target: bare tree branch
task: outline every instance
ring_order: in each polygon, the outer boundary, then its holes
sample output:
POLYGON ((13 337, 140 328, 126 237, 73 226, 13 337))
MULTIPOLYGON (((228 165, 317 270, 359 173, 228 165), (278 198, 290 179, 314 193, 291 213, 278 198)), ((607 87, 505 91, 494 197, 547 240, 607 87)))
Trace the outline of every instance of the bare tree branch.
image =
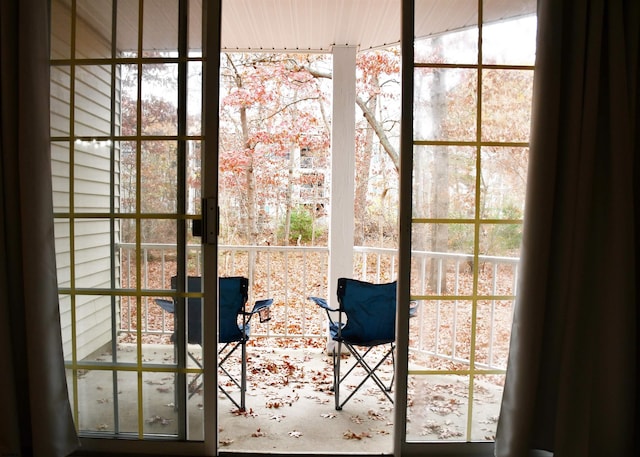
MULTIPOLYGON (((360 97, 356 95, 356 103, 362 111, 365 118, 376 134, 383 148, 391 160, 397 172, 399 172, 399 167, 400 167, 398 151, 394 148, 385 132, 383 125, 376 118, 374 114, 369 110, 365 101, 360 97)), ((328 72, 308 67, 305 69, 312 75, 318 78, 323 78, 332 79, 332 74, 328 72)))

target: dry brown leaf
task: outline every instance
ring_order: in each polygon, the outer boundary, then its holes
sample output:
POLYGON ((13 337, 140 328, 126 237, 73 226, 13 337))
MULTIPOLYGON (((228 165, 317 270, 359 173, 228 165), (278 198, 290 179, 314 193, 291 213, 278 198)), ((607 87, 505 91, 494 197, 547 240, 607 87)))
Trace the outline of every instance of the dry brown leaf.
POLYGON ((371 434, 365 431, 359 434, 354 432, 350 430, 349 430, 343 433, 343 437, 346 439, 352 439, 361 440, 366 437, 371 438, 371 434))

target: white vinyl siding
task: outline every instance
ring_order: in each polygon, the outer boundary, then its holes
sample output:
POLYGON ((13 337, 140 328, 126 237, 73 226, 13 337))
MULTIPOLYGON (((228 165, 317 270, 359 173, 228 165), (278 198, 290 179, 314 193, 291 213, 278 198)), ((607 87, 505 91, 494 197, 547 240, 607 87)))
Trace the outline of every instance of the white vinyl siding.
MULTIPOLYGON (((68 65, 57 65, 51 67, 51 135, 54 139, 51 147, 54 212, 72 217, 57 217, 55 223, 58 283, 63 288, 91 289, 111 287, 111 223, 108 218, 83 218, 81 214, 109 213, 111 209, 111 182, 113 178, 117 190, 119 174, 111 174, 111 143, 103 140, 111 135, 111 66, 78 63, 75 67, 68 65), (72 233, 69 227, 72 219, 74 225, 72 233), (73 163, 69 156, 73 149, 73 163), (73 141, 79 137, 83 141, 73 141), (73 233, 73 244, 70 237, 73 233)), ((75 301, 75 337, 76 359, 83 359, 111 342, 112 315, 111 298, 107 296, 77 294, 75 301)), ((71 59, 71 13, 62 2, 55 2, 52 12, 52 23, 58 24, 52 29, 51 46, 52 58, 71 59)), ((79 18, 76 23, 75 42, 80 44, 76 50, 76 59, 111 55, 110 44, 79 18)), ((71 360, 73 335, 70 295, 60 294, 62 332, 65 358, 71 360)), ((116 259, 115 278, 119 287, 119 263, 116 259)), ((116 198, 114 211, 118 212, 118 202, 116 198)), ((116 236, 120 233, 116 225, 116 236)))

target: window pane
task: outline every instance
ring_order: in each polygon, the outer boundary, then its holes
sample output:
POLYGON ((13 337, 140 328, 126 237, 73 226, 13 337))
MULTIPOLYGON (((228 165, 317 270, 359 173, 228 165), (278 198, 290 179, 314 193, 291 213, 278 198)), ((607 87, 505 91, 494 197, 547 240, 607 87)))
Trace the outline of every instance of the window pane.
POLYGON ((88 65, 75 67, 75 81, 74 108, 75 134, 79 137, 85 137, 106 136, 110 135, 111 117, 111 67, 107 65, 88 65))
POLYGON ((189 21, 188 26, 189 30, 188 35, 188 53, 190 57, 200 57, 202 54, 202 11, 201 0, 190 0, 188 5, 189 13, 189 21))
POLYGON ((485 369, 491 369, 506 370, 512 320, 513 312, 513 300, 490 300, 478 302, 477 311, 477 318, 476 349, 475 360, 478 367, 485 369))
POLYGON ((188 114, 187 119, 187 130, 189 135, 201 135, 202 133, 202 75, 202 66, 201 62, 189 62, 188 67, 187 90, 188 90, 187 109, 188 114))
POLYGON ((74 248, 73 253, 75 272, 74 278, 76 288, 109 288, 111 284, 111 222, 107 219, 87 219, 77 218, 74 223, 73 244, 74 248))
MULTIPOLYGON (((137 184, 137 142, 118 142, 120 156, 119 167, 120 172, 119 177, 120 186, 119 187, 119 204, 116 209, 123 213, 133 213, 137 211, 137 197, 138 193, 137 184)), ((123 221, 123 225, 130 223, 126 221, 123 221)))
MULTIPOLYGON (((476 64, 478 57, 478 30, 476 26, 466 30, 416 40, 415 47, 415 59, 417 63, 440 63, 463 64, 476 64)), ((418 2, 419 5, 427 2, 418 2)))
POLYGON ((177 55, 178 45, 178 0, 144 0, 143 47, 143 56, 149 57, 177 55))
POLYGON ((477 63, 478 57, 478 2, 474 0, 455 1, 456 12, 452 11, 452 2, 448 0, 415 1, 415 62, 419 63, 434 62, 440 63, 473 64, 477 63))
POLYGON ((463 370, 468 369, 471 351, 471 340, 472 306, 470 300, 419 300, 417 304, 417 312, 410 320, 410 339, 411 369, 432 370, 463 370))
POLYGON ((476 148, 460 146, 416 146, 414 150, 413 195, 413 218, 474 218, 476 203, 476 148))
POLYGON ((487 141, 516 142, 527 142, 529 138, 533 83, 533 71, 529 70, 483 70, 482 75, 482 140, 487 141))
POLYGON ((114 412, 115 398, 114 393, 113 376, 113 372, 106 370, 95 370, 81 369, 74 372, 78 388, 78 429, 82 431, 101 432, 109 432, 113 433, 116 429, 116 416, 114 412))
POLYGON ((187 197, 187 214, 197 215, 201 214, 201 180, 202 176, 201 167, 201 158, 203 143, 200 141, 187 141, 187 181, 189 191, 187 197))
POLYGON ((137 436, 139 432, 138 383, 138 375, 136 372, 120 371, 117 374, 118 385, 123 387, 117 391, 119 423, 119 433, 129 433, 137 436))
MULTIPOLYGON (((75 353, 75 362, 81 363, 98 361, 108 363, 113 362, 112 349, 115 342, 112 331, 113 327, 115 303, 116 299, 108 295, 87 295, 78 293, 72 297, 71 301, 75 316, 75 321, 74 333, 69 335, 69 341, 73 341, 75 353)), ((73 360, 70 356, 69 361, 73 360)))
POLYGON ((473 270, 474 228, 473 224, 413 224, 412 233, 412 262, 411 279, 412 294, 417 295, 431 294, 446 295, 454 294, 469 295, 473 292, 473 270))
POLYGON ((120 123, 119 128, 123 136, 136 136, 139 130, 137 114, 138 104, 138 65, 118 65, 120 81, 120 89, 118 93, 120 94, 120 123))
POLYGON ((59 1, 50 2, 51 13, 51 52, 51 59, 68 59, 71 55, 71 11, 68 5, 59 1))
POLYGON ((141 131, 142 135, 176 135, 178 114, 177 109, 178 68, 176 64, 148 64, 142 66, 142 83, 141 108, 142 112, 141 131))
POLYGON ((522 229, 522 224, 499 224, 491 225, 485 224, 481 227, 480 246, 482 252, 489 252, 489 254, 483 254, 478 257, 478 296, 510 296, 515 295, 517 281, 519 257, 519 251, 522 229), (501 243, 510 245, 508 250, 502 250, 503 255, 492 253, 487 247, 487 238, 499 238, 501 243))
MULTIPOLYGON (((61 334, 63 338, 63 352, 65 361, 72 360, 73 352, 73 348, 71 336, 72 317, 71 306, 72 303, 71 296, 67 294, 59 294, 60 325, 61 329, 61 334)), ((68 275, 68 264, 58 270, 59 285, 62 287, 68 286, 68 277, 60 281, 60 273, 67 270, 67 277, 68 275)), ((62 256, 56 255, 57 261, 62 256)))
POLYGON ((474 377, 473 392, 473 404, 471 440, 476 441, 495 441, 498 419, 500 411, 504 382, 504 375, 483 375, 474 377))
POLYGON ((89 141, 77 140, 74 143, 74 208, 76 212, 110 212, 112 200, 111 185, 112 174, 111 169, 111 154, 112 144, 110 140, 93 140, 89 141))
POLYGON ((537 27, 537 19, 535 15, 528 15, 518 19, 507 21, 502 21, 491 24, 486 24, 483 28, 483 64, 535 65, 535 51, 537 27))
POLYGON ((177 141, 144 141, 141 146, 141 177, 140 181, 141 213, 175 213, 177 209, 177 141))
POLYGON ((481 218, 486 219, 503 219, 507 220, 522 219, 524 212, 526 185, 526 180, 528 168, 528 148, 512 147, 483 147, 481 153, 481 218))
POLYGON ((134 57, 138 57, 138 34, 139 12, 139 4, 138 0, 118 0, 117 5, 117 13, 116 36, 117 50, 121 56, 134 57))
MULTIPOLYGON (((498 260, 502 260, 501 257, 508 259, 510 255, 517 257, 519 252, 522 238, 522 224, 483 224, 480 229, 480 247, 481 251, 485 256, 500 257, 498 260)), ((490 261, 494 259, 489 258, 490 261)))
MULTIPOLYGON (((142 394, 143 392, 143 401, 144 427, 145 435, 177 435, 179 423, 175 406, 175 385, 176 375, 164 372, 144 372, 142 377, 143 381, 142 394)), ((164 352, 160 353, 150 351, 148 355, 150 362, 154 362, 159 358, 164 356, 164 352)))
POLYGON ((476 139, 477 97, 477 71, 459 68, 452 69, 430 68, 416 68, 415 72, 414 115, 414 140, 441 140, 472 141, 476 139))
POLYGON ((465 441, 468 412, 469 388, 469 376, 451 375, 425 376, 413 376, 409 375, 409 391, 410 405, 407 410, 407 441, 465 441))
POLYGON ((103 58, 110 57, 112 53, 112 0, 76 0, 77 15, 76 18, 76 33, 75 37, 76 49, 76 58, 103 58))
POLYGON ((51 142, 51 156, 53 199, 54 211, 59 212, 69 212, 69 207, 70 183, 69 176, 69 142, 51 142))
POLYGON ((69 135, 70 129, 70 66, 52 66, 50 70, 51 83, 50 86, 50 122, 51 136, 58 136, 69 135))

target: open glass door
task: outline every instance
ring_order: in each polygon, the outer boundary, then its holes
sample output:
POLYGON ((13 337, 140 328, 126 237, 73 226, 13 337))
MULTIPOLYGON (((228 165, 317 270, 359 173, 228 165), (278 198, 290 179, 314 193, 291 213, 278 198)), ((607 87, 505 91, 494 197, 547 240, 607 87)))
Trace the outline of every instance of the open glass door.
MULTIPOLYGON (((215 346, 215 325, 202 325, 215 321, 215 305, 216 287, 205 286, 203 291, 188 289, 189 276, 216 277, 215 257, 202 251, 215 251, 215 245, 204 248, 193 230, 201 219, 201 202, 204 174, 203 79, 204 67, 203 18, 209 14, 208 35, 218 56, 219 2, 195 0, 51 0, 51 125, 56 241, 62 327, 69 391, 76 425, 85 449, 160 449, 171 452, 165 441, 176 441, 196 454, 216 449, 215 404, 207 401, 201 384, 209 346, 215 346), (188 310, 188 299, 200 299, 210 293, 198 323, 188 310), (206 329, 197 342, 191 338, 194 328, 206 329), (126 445, 111 438, 127 439, 126 445)), ((205 129, 212 136, 210 154, 217 154, 217 130, 205 129)), ((217 59, 212 59, 212 84, 217 85, 217 59)), ((217 107, 216 91, 210 91, 207 102, 217 107)))

